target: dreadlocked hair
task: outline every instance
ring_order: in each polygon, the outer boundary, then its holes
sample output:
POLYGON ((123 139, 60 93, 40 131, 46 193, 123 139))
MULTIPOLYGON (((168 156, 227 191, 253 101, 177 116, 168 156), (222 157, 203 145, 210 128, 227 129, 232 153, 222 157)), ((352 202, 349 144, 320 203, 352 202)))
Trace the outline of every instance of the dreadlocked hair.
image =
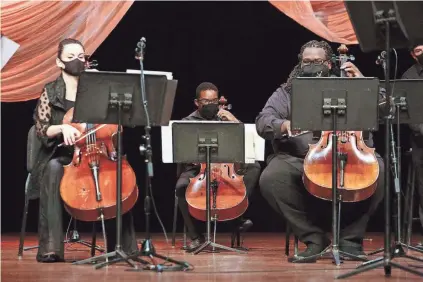
MULTIPOLYGON (((326 57, 327 60, 331 60, 334 54, 333 50, 329 44, 325 41, 321 41, 313 40, 306 43, 301 47, 300 52, 298 55, 298 64, 294 67, 289 76, 289 77, 284 85, 285 89, 288 93, 291 93, 292 87, 292 79, 297 77, 300 75, 301 71, 302 54, 306 48, 321 48, 325 51, 326 57)), ((333 68, 332 67, 331 73, 335 73, 337 71, 333 68)))

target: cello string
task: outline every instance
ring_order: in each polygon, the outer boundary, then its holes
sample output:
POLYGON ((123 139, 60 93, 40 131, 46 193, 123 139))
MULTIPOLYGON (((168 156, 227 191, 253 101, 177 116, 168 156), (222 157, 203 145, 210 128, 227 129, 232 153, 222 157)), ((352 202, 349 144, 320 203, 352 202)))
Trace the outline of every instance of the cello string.
MULTIPOLYGON (((102 128, 103 127, 107 125, 108 124, 103 124, 99 126, 91 131, 90 131, 83 135, 78 139, 75 142, 75 143, 78 142, 83 139, 90 134, 95 132, 102 128)), ((61 147, 65 145, 64 141, 63 143, 62 143, 58 145, 57 146, 57 147, 61 147)))

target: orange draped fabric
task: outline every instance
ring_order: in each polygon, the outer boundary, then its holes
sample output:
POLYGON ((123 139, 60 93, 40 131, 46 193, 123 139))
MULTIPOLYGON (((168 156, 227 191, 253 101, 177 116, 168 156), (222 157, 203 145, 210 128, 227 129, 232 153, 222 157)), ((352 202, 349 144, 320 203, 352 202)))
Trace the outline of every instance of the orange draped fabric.
POLYGON ((343 1, 279 1, 274 1, 270 0, 269 2, 279 10, 303 26, 319 36, 331 42, 342 43, 347 45, 354 44, 358 44, 358 42, 345 6, 343 1))
POLYGON ((60 73, 55 63, 58 43, 64 38, 74 38, 79 40, 84 44, 87 54, 92 54, 110 33, 132 5, 133 1, 6 1, 1 1, 1 33, 21 46, 1 71, 1 102, 13 102, 24 101, 39 98, 45 84, 55 79, 60 73))

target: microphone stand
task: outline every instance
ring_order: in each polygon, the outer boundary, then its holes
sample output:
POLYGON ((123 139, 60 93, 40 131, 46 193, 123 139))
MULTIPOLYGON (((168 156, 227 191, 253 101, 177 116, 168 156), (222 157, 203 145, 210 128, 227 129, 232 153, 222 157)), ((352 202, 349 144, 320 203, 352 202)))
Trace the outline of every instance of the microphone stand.
MULTIPOLYGON (((401 157, 400 134, 400 113, 401 107, 406 106, 406 102, 398 101, 400 102, 395 102, 394 98, 391 98, 390 103, 395 106, 390 108, 391 112, 389 117, 392 121, 394 119, 394 112, 395 112, 397 123, 397 128, 396 143, 395 141, 392 122, 389 124, 390 137, 389 139, 391 152, 390 157, 391 157, 394 188, 396 199, 395 198, 396 206, 396 210, 394 209, 393 217, 395 226, 394 239, 394 244, 392 252, 392 257, 403 257, 422 262, 423 260, 406 254, 403 248, 404 247, 423 253, 423 251, 417 248, 408 245, 403 242, 401 227, 401 178, 400 174, 401 170, 401 157)), ((382 56, 378 58, 377 63, 381 65, 386 72, 386 59, 382 56)), ((384 247, 368 254, 369 255, 373 255, 384 251, 384 247)), ((363 264, 363 266, 369 263, 374 262, 372 261, 363 264)))
POLYGON ((141 93, 145 114, 146 122, 145 127, 145 135, 142 136, 145 141, 145 145, 141 145, 139 149, 141 154, 145 156, 146 170, 146 179, 144 207, 146 222, 146 237, 140 249, 137 253, 129 258, 140 262, 146 266, 142 269, 129 269, 126 271, 134 271, 153 270, 159 272, 167 270, 180 271, 190 270, 194 267, 186 262, 178 261, 168 257, 161 255, 157 253, 151 239, 150 230, 150 215, 151 199, 150 194, 152 190, 151 181, 154 175, 153 172, 152 151, 150 130, 151 132, 151 126, 147 100, 145 90, 145 82, 143 62, 146 44, 146 40, 143 36, 137 44, 137 48, 135 50, 136 54, 136 58, 140 63, 140 79, 141 93), (156 264, 154 258, 158 258, 177 265, 172 266, 161 264, 156 264), (150 258, 153 264, 149 264, 142 260, 136 258, 140 256, 145 256, 150 258))
MULTIPOLYGON (((389 154, 391 149, 389 139, 393 113, 391 106, 390 68, 391 38, 391 25, 397 22, 395 11, 391 10, 389 12, 382 10, 376 10, 376 6, 373 6, 373 10, 375 17, 375 22, 383 28, 385 37, 386 60, 385 63, 385 79, 386 101, 385 110, 386 108, 385 119, 385 150, 384 163, 385 167, 384 180, 385 180, 384 187, 385 196, 384 200, 385 224, 383 256, 374 260, 366 262, 358 267, 354 270, 336 277, 336 279, 341 279, 350 277, 376 268, 383 267, 386 278, 391 275, 392 268, 396 268, 419 276, 423 276, 423 273, 402 265, 391 260, 399 256, 391 250, 391 220, 390 216, 391 212, 390 173, 389 174, 390 160, 389 154)), ((394 245, 394 250, 398 246, 394 245)), ((403 256, 409 258, 409 256, 403 256)))

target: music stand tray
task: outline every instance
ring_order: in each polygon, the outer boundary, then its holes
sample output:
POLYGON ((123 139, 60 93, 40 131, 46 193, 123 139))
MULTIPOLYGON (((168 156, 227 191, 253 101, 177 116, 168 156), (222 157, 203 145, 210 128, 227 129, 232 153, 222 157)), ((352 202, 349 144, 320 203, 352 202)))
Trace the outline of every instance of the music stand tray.
MULTIPOLYGON (((397 124, 399 120, 399 124, 418 124, 423 123, 423 101, 422 96, 421 89, 423 89, 423 79, 401 79, 399 80, 391 80, 390 82, 391 88, 393 91, 392 99, 393 97, 393 105, 396 109, 395 114, 396 118, 392 119, 392 123, 397 124)), ((380 80, 380 86, 384 88, 385 80, 380 80)))
MULTIPOLYGON (((75 262, 74 264, 81 264, 92 263, 102 259, 106 259, 106 261, 95 265, 96 269, 122 261, 128 263, 131 267, 136 268, 134 260, 146 265, 150 264, 134 255, 129 256, 123 252, 121 243, 122 223, 121 214, 122 196, 121 192, 122 176, 122 126, 129 126, 133 127, 146 125, 146 117, 141 97, 140 76, 137 74, 114 72, 107 72, 97 71, 95 72, 85 72, 81 74, 78 86, 73 119, 72 122, 79 123, 104 124, 118 124, 117 141, 117 176, 116 225, 117 239, 115 251, 80 261, 75 262), (107 259, 113 257, 111 261, 107 259)), ((155 125, 168 125, 172 110, 177 81, 168 81, 165 75, 146 75, 146 88, 148 91, 148 96, 147 100, 151 109, 150 118, 150 124, 155 125)), ((149 253, 149 257, 156 256, 160 256, 155 253, 153 247, 153 251, 149 253)), ((157 267, 149 267, 156 269, 157 267)))
POLYGON ((204 121, 206 122, 185 122, 172 122, 172 128, 173 150, 173 163, 206 163, 206 205, 207 227, 207 237, 205 243, 192 253, 197 254, 207 247, 217 248, 240 253, 244 253, 244 251, 217 244, 211 240, 211 229, 210 225, 212 216, 210 204, 211 180, 211 163, 245 163, 245 142, 244 123, 204 121))
MULTIPOLYGON (((392 257, 402 257, 422 262, 423 260, 409 255, 403 250, 403 247, 422 253, 422 249, 410 245, 411 230, 405 231, 405 225, 402 231, 401 220, 402 218, 401 211, 405 214, 405 209, 402 211, 401 204, 401 153, 400 137, 401 133, 401 124, 419 124, 423 123, 423 114, 422 112, 423 102, 420 89, 423 89, 423 80, 419 79, 403 79, 401 80, 394 80, 390 81, 390 87, 393 91, 392 96, 392 106, 395 110, 391 117, 391 122, 390 126, 391 130, 390 136, 393 179, 394 185, 396 208, 395 206, 393 217, 396 223, 394 240, 392 253, 392 257), (397 131, 396 136, 396 145, 395 143, 392 124, 396 124, 397 131), (407 233, 407 239, 405 244, 404 242, 403 233, 407 233)), ((404 207, 406 208, 410 205, 413 197, 405 199, 404 207)), ((376 261, 384 259, 381 257, 365 263, 360 266, 361 267, 368 265, 376 261)), ((384 251, 384 247, 369 253, 370 256, 384 251)), ((380 86, 383 88, 386 82, 382 80, 380 86)), ((408 221, 412 219, 412 212, 410 212, 408 221)), ((381 120, 380 123, 385 123, 385 120, 381 120)))
MULTIPOLYGON (((291 130, 330 131, 362 131, 377 130, 378 126, 378 100, 379 80, 376 78, 338 78, 326 77, 304 78, 293 78, 292 88, 293 92, 291 102, 292 115, 291 122, 291 130)), ((293 262, 307 261, 322 256, 326 253, 331 252, 336 266, 341 264, 340 254, 345 256, 364 261, 367 260, 339 250, 339 234, 341 201, 338 196, 340 194, 338 187, 337 177, 338 171, 338 154, 333 152, 337 152, 337 134, 332 134, 332 221, 333 242, 332 247, 327 249, 321 253, 314 256, 294 260, 293 262)), ((348 167, 348 160, 346 164, 348 167)))
POLYGON ((361 48, 365 52, 382 50, 386 52, 385 69, 385 80, 386 98, 387 98, 384 128, 385 140, 385 154, 384 158, 385 168, 385 195, 384 200, 385 210, 384 255, 382 259, 375 260, 361 269, 355 270, 337 277, 341 279, 360 273, 383 266, 384 270, 385 276, 390 276, 392 267, 400 269, 423 277, 423 273, 401 265, 392 261, 391 243, 390 190, 390 159, 391 151, 389 139, 389 134, 392 122, 391 101, 391 87, 390 83, 391 59, 391 48, 408 48, 415 44, 419 45, 423 43, 421 29, 422 24, 421 17, 421 12, 423 9, 423 3, 419 1, 345 1, 345 5, 361 48))

